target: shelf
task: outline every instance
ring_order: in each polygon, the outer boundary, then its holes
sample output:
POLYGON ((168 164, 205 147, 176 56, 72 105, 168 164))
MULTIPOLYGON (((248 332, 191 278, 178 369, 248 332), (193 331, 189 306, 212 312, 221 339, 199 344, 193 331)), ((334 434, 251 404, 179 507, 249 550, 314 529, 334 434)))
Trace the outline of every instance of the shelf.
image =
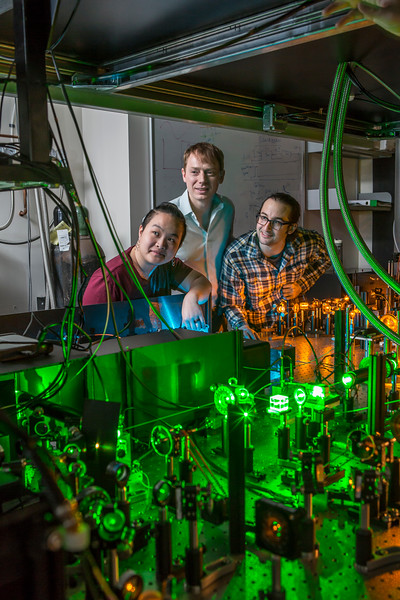
POLYGON ((392 204, 385 204, 387 205, 373 206, 351 205, 350 206, 351 211, 353 212, 357 211, 357 212, 361 211, 378 212, 390 212, 392 208, 392 204))
MULTIPOLYGON (((369 194, 360 194, 358 200, 361 204, 349 204, 351 211, 384 211, 389 212, 392 208, 392 203, 387 201, 379 200, 379 196, 382 198, 390 198, 390 195, 386 193, 373 193, 369 194), (367 201, 367 196, 371 196, 370 201, 377 204, 376 206, 366 205, 361 203, 367 201)), ((307 191, 307 210, 320 210, 319 189, 311 189, 307 191)), ((329 210, 340 210, 340 207, 335 188, 328 188, 328 194, 329 210)))

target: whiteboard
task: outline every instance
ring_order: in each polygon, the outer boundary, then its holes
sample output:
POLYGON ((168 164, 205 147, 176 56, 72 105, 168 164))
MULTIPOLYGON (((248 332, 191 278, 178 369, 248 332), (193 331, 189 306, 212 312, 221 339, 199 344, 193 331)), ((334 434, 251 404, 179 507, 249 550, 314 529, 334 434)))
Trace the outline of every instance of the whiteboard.
POLYGON ((154 201, 156 205, 173 199, 182 194, 185 188, 181 173, 183 152, 192 144, 203 141, 213 143, 225 153, 225 180, 219 187, 218 193, 230 198, 235 205, 236 211, 234 230, 235 237, 253 229, 255 225, 255 216, 264 200, 273 192, 287 192, 296 198, 304 210, 305 199, 304 184, 304 163, 305 141, 275 136, 266 133, 251 132, 179 121, 153 118, 154 201))

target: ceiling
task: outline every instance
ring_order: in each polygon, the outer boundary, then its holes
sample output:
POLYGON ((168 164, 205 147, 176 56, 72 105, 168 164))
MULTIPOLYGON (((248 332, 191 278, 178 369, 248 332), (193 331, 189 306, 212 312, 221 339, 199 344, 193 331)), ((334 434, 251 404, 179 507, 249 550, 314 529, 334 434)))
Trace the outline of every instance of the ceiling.
MULTIPOLYGON (((271 122, 264 117, 272 104, 272 128, 289 135, 314 139, 321 136, 336 70, 339 62, 356 61, 377 75, 391 88, 400 91, 400 74, 397 63, 400 52, 400 41, 374 25, 359 21, 341 32, 334 28, 337 17, 322 18, 321 12, 328 1, 289 2, 276 0, 205 0, 200 4, 191 0, 113 0, 76 0, 50 0, 52 25, 48 45, 54 58, 47 54, 47 81, 57 82, 54 62, 74 102, 128 109, 140 113, 166 115, 261 130, 269 130, 271 122)), ((354 98, 349 104, 346 128, 349 135, 364 138, 397 137, 397 111, 377 105, 354 87, 354 98)), ((14 38, 11 0, 0 0, 0 72, 7 73, 13 53, 14 38)), ((396 102, 395 97, 373 78, 357 67, 356 72, 367 91, 391 103, 396 102)))

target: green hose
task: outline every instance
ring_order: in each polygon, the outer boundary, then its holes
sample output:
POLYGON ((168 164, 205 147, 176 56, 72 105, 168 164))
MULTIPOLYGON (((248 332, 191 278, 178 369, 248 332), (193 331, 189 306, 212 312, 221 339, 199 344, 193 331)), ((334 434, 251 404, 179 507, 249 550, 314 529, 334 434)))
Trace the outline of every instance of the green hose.
POLYGON ((347 74, 342 93, 336 125, 335 129, 336 133, 333 151, 334 155, 334 171, 337 194, 343 218, 354 243, 361 254, 369 264, 373 271, 391 288, 398 294, 400 294, 400 286, 377 261, 362 238, 356 226, 350 211, 347 199, 343 177, 342 164, 342 143, 345 117, 350 93, 351 82, 347 74))
POLYGON ((356 292, 339 259, 333 239, 331 229, 329 214, 328 185, 330 150, 332 146, 336 119, 337 119, 338 109, 339 104, 343 91, 346 73, 347 63, 340 63, 337 70, 328 108, 326 126, 324 136, 321 165, 320 192, 320 201, 321 219, 324 237, 327 249, 335 271, 343 287, 348 295, 361 312, 377 330, 396 344, 400 344, 400 337, 379 320, 376 316, 362 300, 356 292))

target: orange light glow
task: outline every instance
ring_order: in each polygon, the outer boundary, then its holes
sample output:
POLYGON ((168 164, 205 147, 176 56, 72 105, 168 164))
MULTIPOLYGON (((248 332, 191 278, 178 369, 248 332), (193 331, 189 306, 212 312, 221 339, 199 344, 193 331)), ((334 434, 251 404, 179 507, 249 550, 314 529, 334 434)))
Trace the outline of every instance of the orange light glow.
POLYGON ((390 314, 386 314, 382 316, 381 315, 380 319, 382 323, 383 323, 390 329, 397 332, 398 328, 398 323, 397 318, 390 314))

